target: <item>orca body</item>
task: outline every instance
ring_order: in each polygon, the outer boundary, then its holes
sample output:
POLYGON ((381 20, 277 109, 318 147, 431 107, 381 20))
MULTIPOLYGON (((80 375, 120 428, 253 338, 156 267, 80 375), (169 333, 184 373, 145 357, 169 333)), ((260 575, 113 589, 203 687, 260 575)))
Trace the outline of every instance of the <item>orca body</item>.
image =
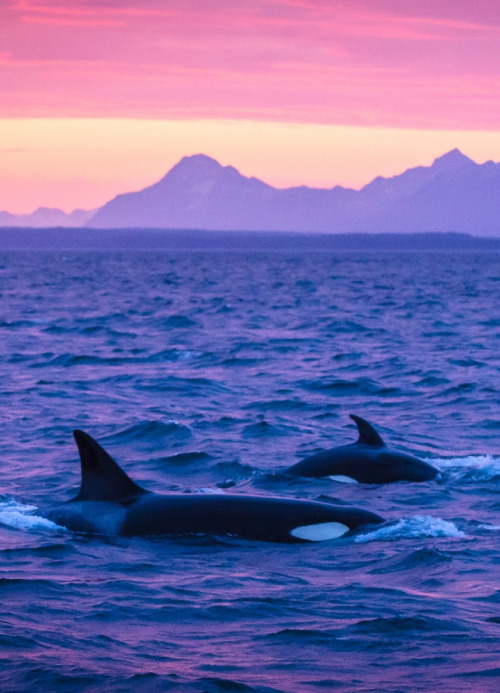
POLYGON ((321 478, 328 477, 341 481, 354 480, 361 483, 376 484, 400 481, 410 481, 421 482, 435 478, 438 474, 438 470, 429 464, 413 456, 387 448, 384 442, 371 424, 358 416, 350 415, 358 427, 359 435, 358 441, 352 444, 336 447, 306 458, 291 467, 287 471, 292 474, 300 476, 321 478))
POLYGON ((374 513, 351 507, 337 507, 324 503, 291 499, 227 494, 154 494, 136 485, 101 446, 86 433, 76 430, 74 436, 80 452, 82 475, 80 492, 75 498, 45 513, 51 520, 73 531, 122 536, 202 535, 237 536, 245 539, 278 542, 321 541, 336 538, 362 525, 382 523, 383 519, 374 513))

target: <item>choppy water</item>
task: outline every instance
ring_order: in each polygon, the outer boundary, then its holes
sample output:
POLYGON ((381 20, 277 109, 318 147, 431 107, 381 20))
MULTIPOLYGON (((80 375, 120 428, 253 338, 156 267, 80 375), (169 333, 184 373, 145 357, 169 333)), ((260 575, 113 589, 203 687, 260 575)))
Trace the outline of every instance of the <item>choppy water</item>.
POLYGON ((327 691, 498 691, 500 671, 500 409, 500 254, 378 254, 290 253, 284 252, 34 253, 0 253, 0 479, 0 691, 185 691, 189 693, 327 691), (389 522, 377 529, 323 544, 279 545, 225 538, 145 539, 83 537, 58 528, 36 512, 48 500, 68 500, 79 486, 79 462, 71 431, 78 426, 97 438, 139 484, 160 492, 181 491, 259 493, 354 504, 380 513, 389 522), (305 455, 356 439, 349 412, 371 420, 389 444, 427 459, 443 470, 440 481, 371 486, 289 478, 278 473, 305 455))

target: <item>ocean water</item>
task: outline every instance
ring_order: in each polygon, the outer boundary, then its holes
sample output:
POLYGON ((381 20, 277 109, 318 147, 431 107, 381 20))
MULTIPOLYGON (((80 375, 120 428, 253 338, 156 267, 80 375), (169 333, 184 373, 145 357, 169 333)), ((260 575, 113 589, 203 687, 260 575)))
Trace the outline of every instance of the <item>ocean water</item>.
POLYGON ((359 691, 499 691, 500 679, 500 254, 488 253, 181 252, 0 252, 0 691, 167 691, 201 693, 359 691), (73 534, 43 518, 44 504, 71 499, 79 487, 79 462, 72 429, 81 428, 99 440, 137 483, 157 492, 244 493, 311 499, 372 509, 387 520, 383 526, 324 543, 288 545, 246 541, 232 537, 140 538, 101 537, 73 534), (437 481, 370 486, 286 477, 282 470, 307 455, 357 439, 350 412, 370 420, 390 446, 422 457, 442 470, 437 481))

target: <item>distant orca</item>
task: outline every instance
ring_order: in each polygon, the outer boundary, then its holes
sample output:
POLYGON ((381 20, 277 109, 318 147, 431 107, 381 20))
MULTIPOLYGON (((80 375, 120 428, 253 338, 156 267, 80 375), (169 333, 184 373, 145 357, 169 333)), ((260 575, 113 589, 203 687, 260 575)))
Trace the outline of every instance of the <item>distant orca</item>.
POLYGON ((279 542, 320 541, 337 538, 362 525, 382 523, 383 519, 372 512, 351 507, 338 507, 319 502, 257 496, 214 494, 180 494, 162 495, 149 492, 135 484, 101 446, 86 433, 75 429, 74 436, 80 452, 82 474, 80 491, 75 498, 46 513, 51 520, 73 531, 130 536, 191 535, 233 535, 246 539, 279 542))
POLYGON ((435 478, 439 471, 426 462, 407 454, 388 449, 383 441, 372 425, 358 416, 350 415, 358 427, 359 437, 357 442, 327 450, 304 459, 291 467, 287 471, 298 476, 322 478, 329 477, 334 480, 345 481, 355 480, 361 483, 374 484, 385 483, 405 480, 421 482, 435 478))

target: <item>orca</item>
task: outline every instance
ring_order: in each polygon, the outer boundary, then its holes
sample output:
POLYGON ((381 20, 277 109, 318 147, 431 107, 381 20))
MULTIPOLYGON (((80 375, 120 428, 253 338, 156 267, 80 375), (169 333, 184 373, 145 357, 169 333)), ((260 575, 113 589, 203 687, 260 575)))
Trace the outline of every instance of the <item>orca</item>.
POLYGON ((92 437, 80 430, 75 430, 74 435, 79 451, 81 463, 81 487, 76 497, 49 510, 45 515, 54 522, 72 531, 94 534, 153 537, 168 535, 172 536, 195 535, 235 536, 245 539, 282 542, 324 541, 337 538, 363 525, 378 524, 385 520, 373 512, 352 507, 339 507, 320 502, 273 497, 225 494, 158 494, 145 490, 136 484, 92 437))
POLYGON ((411 481, 420 482, 433 479, 439 474, 438 470, 431 465, 413 456, 387 448, 384 442, 372 425, 360 417, 352 414, 350 416, 358 427, 359 437, 357 442, 327 450, 306 458, 287 469, 288 473, 304 477, 329 478, 339 481, 351 481, 369 484, 377 484, 401 481, 411 481))

